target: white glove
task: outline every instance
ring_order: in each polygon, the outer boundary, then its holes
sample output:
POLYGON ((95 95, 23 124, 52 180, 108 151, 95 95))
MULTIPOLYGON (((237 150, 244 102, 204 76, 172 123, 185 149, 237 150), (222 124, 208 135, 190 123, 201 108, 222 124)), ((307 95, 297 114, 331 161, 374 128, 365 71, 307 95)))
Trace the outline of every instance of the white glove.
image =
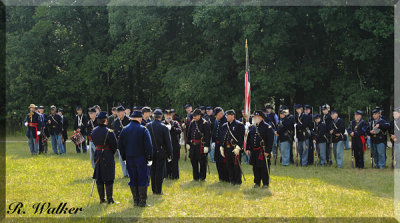
POLYGON ((27 127, 28 126, 28 122, 26 122, 23 124, 27 127))
POLYGON ((123 161, 126 167, 126 161, 127 160, 123 161))
POLYGON ((170 124, 166 125, 169 130, 171 130, 172 126, 173 125, 170 124))
POLYGON ((172 158, 167 158, 167 162, 171 162, 172 160, 172 158))
POLYGON ((235 150, 234 148, 233 152, 237 157, 239 155, 240 151, 240 147, 236 145, 235 150))
POLYGON ((219 148, 220 150, 221 156, 225 158, 224 149, 221 145, 219 148))
POLYGON ((42 133, 39 131, 37 131, 37 134, 40 135, 42 133))
POLYGON ((186 144, 186 149, 189 150, 190 150, 190 145, 188 144, 186 144))
POLYGON ((297 125, 297 124, 295 122, 294 127, 295 129, 297 125))
POLYGON ((204 147, 204 153, 208 153, 209 149, 209 147, 204 147))
POLYGON ((152 165, 152 161, 147 161, 147 166, 151 166, 152 165))
POLYGON ((247 121, 245 125, 247 128, 250 127, 250 123, 248 122, 247 121))

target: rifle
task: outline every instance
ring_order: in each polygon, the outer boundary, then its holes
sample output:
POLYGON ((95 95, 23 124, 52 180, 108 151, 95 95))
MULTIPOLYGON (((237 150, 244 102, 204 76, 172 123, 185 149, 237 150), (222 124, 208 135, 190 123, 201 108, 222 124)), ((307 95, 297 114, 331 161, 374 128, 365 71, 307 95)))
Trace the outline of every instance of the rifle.
POLYGON ((315 141, 314 146, 314 158, 315 166, 317 166, 319 162, 319 159, 317 153, 317 145, 315 141))
POLYGON ((276 151, 274 159, 274 165, 276 166, 277 159, 279 150, 279 143, 277 141, 278 138, 275 134, 274 137, 276 140, 275 139, 276 144, 276 148, 275 146, 276 151))
MULTIPOLYGON (((353 162, 355 162, 354 158, 354 154, 353 143, 352 145, 352 149, 351 147, 352 151, 352 168, 355 168, 355 163, 353 162)), ((352 129, 352 124, 350 121, 350 126, 352 130, 353 133, 354 131, 353 127, 352 129)))
POLYGON ((298 154, 299 156, 298 151, 298 147, 297 134, 297 130, 296 132, 297 128, 295 123, 294 136, 294 145, 296 153, 296 165, 297 167, 299 163, 298 158, 298 154))
POLYGON ((187 119, 187 115, 184 120, 185 128, 183 128, 184 140, 184 144, 185 154, 184 161, 187 161, 187 146, 186 148, 187 144, 187 130, 188 126, 186 126, 186 122, 188 118, 187 119))

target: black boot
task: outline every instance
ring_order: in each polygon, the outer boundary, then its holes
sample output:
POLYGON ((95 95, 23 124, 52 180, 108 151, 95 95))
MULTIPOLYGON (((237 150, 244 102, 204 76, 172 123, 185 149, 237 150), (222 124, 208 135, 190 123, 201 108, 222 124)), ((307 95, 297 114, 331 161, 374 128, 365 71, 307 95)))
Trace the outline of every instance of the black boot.
POLYGON ((106 185, 106 189, 107 201, 108 204, 112 204, 117 203, 117 204, 120 202, 116 202, 114 201, 112 195, 113 197, 113 184, 108 184, 110 185, 106 185))
POLYGON ((139 201, 138 206, 140 207, 144 207, 149 206, 151 205, 146 204, 147 198, 147 186, 143 186, 145 187, 138 187, 139 197, 139 201))
POLYGON ((104 198, 105 194, 104 189, 104 184, 100 184, 100 185, 96 183, 98 192, 99 193, 100 203, 105 203, 105 199, 104 198))
POLYGON ((140 197, 139 195, 139 191, 138 187, 130 186, 134 201, 134 206, 138 206, 140 197))

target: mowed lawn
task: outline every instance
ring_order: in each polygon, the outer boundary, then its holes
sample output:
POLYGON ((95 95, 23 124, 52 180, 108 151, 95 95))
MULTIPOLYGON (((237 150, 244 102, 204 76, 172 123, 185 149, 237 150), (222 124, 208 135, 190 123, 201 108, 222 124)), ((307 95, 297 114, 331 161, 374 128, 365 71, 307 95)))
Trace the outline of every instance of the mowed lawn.
MULTIPOLYGON (((210 162, 211 173, 204 182, 193 182, 190 161, 180 160, 180 179, 175 181, 166 179, 163 186, 164 196, 153 195, 149 187, 148 202, 153 205, 148 208, 133 207, 132 196, 128 185, 129 179, 123 177, 118 159, 116 159, 116 177, 114 187, 114 200, 121 202, 117 205, 99 204, 99 198, 95 187, 93 197, 89 198, 92 182, 92 170, 89 160, 89 154, 77 154, 73 143, 67 143, 67 156, 54 156, 49 143, 49 154, 33 156, 29 153, 27 142, 16 142, 27 138, 19 137, 7 138, 6 151, 6 205, 20 201, 27 207, 25 215, 7 215, 7 217, 21 216, 26 217, 49 217, 45 214, 39 215, 33 214, 32 205, 38 202, 51 202, 52 206, 56 206, 61 202, 68 202, 67 207, 82 207, 83 211, 72 217, 88 217, 92 216, 111 217, 289 217, 394 217, 394 175, 392 169, 379 170, 370 168, 370 151, 366 152, 366 170, 351 169, 351 155, 350 150, 345 150, 345 169, 330 167, 297 167, 293 166, 285 167, 272 165, 271 172, 272 176, 269 189, 253 189, 253 177, 251 165, 242 164, 246 179, 241 186, 233 186, 228 183, 219 183, 215 164, 210 162)), ((388 159, 387 166, 390 166, 391 150, 387 149, 388 159)), ((51 217, 65 217, 65 215, 52 215, 51 217)))

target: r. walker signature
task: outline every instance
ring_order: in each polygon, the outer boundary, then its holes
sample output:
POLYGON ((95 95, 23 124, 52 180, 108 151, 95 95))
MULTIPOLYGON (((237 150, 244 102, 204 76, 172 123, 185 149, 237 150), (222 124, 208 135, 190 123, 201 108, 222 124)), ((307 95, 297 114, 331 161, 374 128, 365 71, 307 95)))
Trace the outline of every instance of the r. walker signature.
MULTIPOLYGON (((40 202, 36 203, 31 206, 31 210, 33 211, 33 214, 49 214, 53 215, 72 214, 76 214, 83 211, 83 207, 67 207, 67 202, 62 202, 55 206, 52 206, 50 202, 40 202)), ((21 202, 14 202, 8 205, 7 215, 8 214, 26 214, 25 205, 21 202)), ((28 209, 30 209, 29 206, 28 209)))

